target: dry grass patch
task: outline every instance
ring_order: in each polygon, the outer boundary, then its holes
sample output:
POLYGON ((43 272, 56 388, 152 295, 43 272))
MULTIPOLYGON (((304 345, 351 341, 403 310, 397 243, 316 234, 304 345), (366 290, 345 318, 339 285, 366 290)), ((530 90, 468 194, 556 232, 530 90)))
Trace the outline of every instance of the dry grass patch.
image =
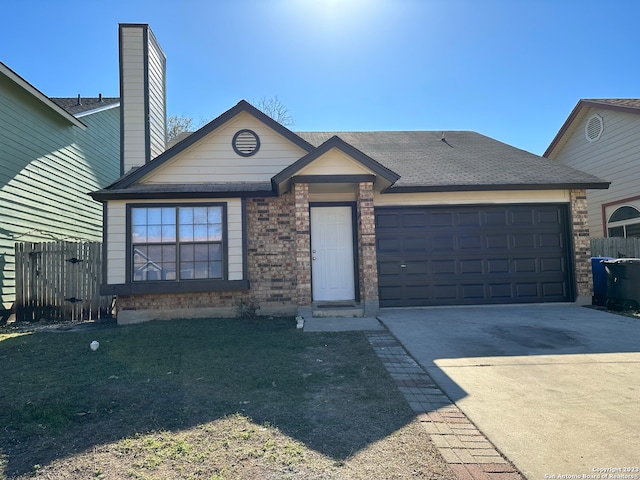
POLYGON ((199 479, 275 479, 454 478, 361 333, 304 334, 296 330, 293 319, 247 320, 181 320, 67 333, 37 333, 19 336, 0 335, 0 355, 5 377, 0 385, 0 478, 199 479), (95 353, 89 349, 89 343, 96 338, 101 346, 95 353))

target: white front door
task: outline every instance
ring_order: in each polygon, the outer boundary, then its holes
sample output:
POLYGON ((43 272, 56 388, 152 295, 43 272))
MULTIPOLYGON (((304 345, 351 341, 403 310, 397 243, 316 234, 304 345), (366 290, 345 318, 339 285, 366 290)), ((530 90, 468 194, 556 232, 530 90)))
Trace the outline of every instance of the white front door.
POLYGON ((355 300, 354 263, 352 207, 348 206, 330 206, 326 207, 311 207, 310 213, 311 233, 312 265, 312 292, 314 301, 346 301, 355 300))

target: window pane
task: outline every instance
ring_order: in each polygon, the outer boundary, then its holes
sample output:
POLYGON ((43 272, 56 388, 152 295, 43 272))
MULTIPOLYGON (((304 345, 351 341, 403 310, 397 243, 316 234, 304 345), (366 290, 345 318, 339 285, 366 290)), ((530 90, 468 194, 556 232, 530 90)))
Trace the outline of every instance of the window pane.
POLYGON ((608 222, 613 222, 631 219, 640 217, 640 211, 633 207, 628 206, 624 206, 617 209, 611 216, 608 222))
POLYGON ((208 275, 208 262, 195 262, 195 269, 194 278, 199 279, 204 279, 209 278, 208 275))
POLYGON ((168 225, 168 226, 163 224, 162 229, 162 240, 160 240, 164 243, 169 242, 175 242, 176 238, 176 234, 175 225, 168 225))
POLYGON ((220 244, 210 244, 209 246, 208 244, 209 252, 209 259, 212 260, 221 260, 222 258, 222 248, 220 244))
POLYGON ((186 280, 195 278, 194 277, 194 263, 192 262, 181 262, 180 267, 180 279, 186 279, 186 280))
POLYGON ((181 264, 184 262, 192 262, 194 259, 194 246, 192 245, 181 245, 180 248, 180 254, 181 264))
POLYGON ((179 240, 182 241, 187 241, 185 242, 193 241, 193 236, 194 234, 193 229, 193 225, 186 225, 180 224, 179 231, 179 240))
POLYGON ((209 207, 208 210, 208 223, 211 224, 221 224, 222 222, 222 207, 209 207))
POLYGON ((200 242, 208 241, 207 240, 207 227, 206 225, 202 225, 196 224, 193 228, 193 241, 200 242))
POLYGON ((176 221, 175 210, 175 208, 171 207, 169 208, 162 208, 162 224, 165 225, 175 225, 176 221))
POLYGON ((626 225, 626 236, 629 237, 640 237, 640 223, 636 223, 638 224, 634 224, 626 225))
POLYGON ((163 263, 172 262, 170 263, 175 263, 176 259, 176 249, 174 245, 163 245, 162 248, 162 259, 163 263))
POLYGON ((181 207, 179 210, 179 222, 181 226, 184 225, 190 225, 194 223, 193 220, 193 208, 191 207, 181 207))
POLYGON ((613 227, 608 229, 608 236, 611 237, 624 237, 624 227, 613 227))
POLYGON ((162 246, 157 245, 147 246, 147 256, 149 261, 158 263, 163 261, 162 260, 162 246))
POLYGON ((192 210, 194 210, 194 224, 205 225, 207 224, 207 207, 196 207, 192 210))
POLYGON ((208 226, 208 232, 207 236, 209 241, 221 241, 222 239, 222 225, 220 224, 211 224, 209 225, 208 226))
POLYGON ((161 235, 161 228, 163 228, 159 225, 150 225, 147 229, 147 242, 150 243, 160 243, 162 238, 161 235))
POLYGON ((146 215, 147 213, 146 208, 132 208, 131 212, 132 224, 133 225, 145 225, 147 224, 146 215))
POLYGON ((205 262, 209 260, 208 253, 208 245, 204 244, 199 244, 201 245, 194 245, 194 250, 195 254, 194 255, 195 261, 203 261, 205 262))
POLYGON ((209 262, 209 278, 222 278, 222 262, 209 262))
POLYGON ((131 230, 132 232, 132 237, 131 239, 133 243, 147 243, 147 230, 146 226, 142 225, 134 225, 131 230))
POLYGON ((159 208, 149 208, 147 211, 147 224, 150 225, 161 225, 162 219, 161 209, 159 208))

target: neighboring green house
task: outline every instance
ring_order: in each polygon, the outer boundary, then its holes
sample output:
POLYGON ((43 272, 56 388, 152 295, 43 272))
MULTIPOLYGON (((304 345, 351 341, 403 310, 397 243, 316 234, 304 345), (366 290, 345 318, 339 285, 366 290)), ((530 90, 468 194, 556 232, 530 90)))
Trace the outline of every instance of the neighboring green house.
POLYGON ((7 316, 15 299, 14 249, 16 242, 33 242, 81 239, 99 241, 102 237, 102 209, 86 194, 111 183, 120 176, 120 98, 49 98, 5 65, 0 62, 0 319, 7 316))

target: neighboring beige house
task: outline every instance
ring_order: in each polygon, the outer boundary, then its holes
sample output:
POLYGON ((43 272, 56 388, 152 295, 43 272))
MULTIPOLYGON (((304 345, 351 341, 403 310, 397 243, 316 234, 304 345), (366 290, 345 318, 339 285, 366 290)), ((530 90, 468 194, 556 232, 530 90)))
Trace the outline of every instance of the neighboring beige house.
POLYGON ((589 231, 592 237, 640 237, 640 99, 582 99, 577 104, 553 140, 543 156, 567 166, 575 168, 611 182, 609 189, 587 189, 589 231))
POLYGON ((586 216, 586 189, 607 188, 605 181, 473 132, 292 132, 244 100, 154 158, 153 147, 163 150, 162 137, 128 132, 151 132, 153 120, 147 112, 163 112, 164 106, 144 103, 164 100, 164 93, 150 94, 149 89, 164 85, 163 70, 146 64, 158 58, 160 50, 147 25, 121 25, 121 79, 137 78, 130 90, 122 89, 124 150, 122 160, 126 174, 113 184, 91 195, 104 204, 104 243, 106 264, 102 292, 118 296, 118 322, 127 323, 153 319, 233 314, 235 302, 252 296, 259 303, 263 314, 297 314, 302 316, 336 314, 373 315, 380 307, 429 305, 492 304, 571 301, 591 298, 591 268, 586 216), (135 113, 128 105, 143 105, 135 113))

